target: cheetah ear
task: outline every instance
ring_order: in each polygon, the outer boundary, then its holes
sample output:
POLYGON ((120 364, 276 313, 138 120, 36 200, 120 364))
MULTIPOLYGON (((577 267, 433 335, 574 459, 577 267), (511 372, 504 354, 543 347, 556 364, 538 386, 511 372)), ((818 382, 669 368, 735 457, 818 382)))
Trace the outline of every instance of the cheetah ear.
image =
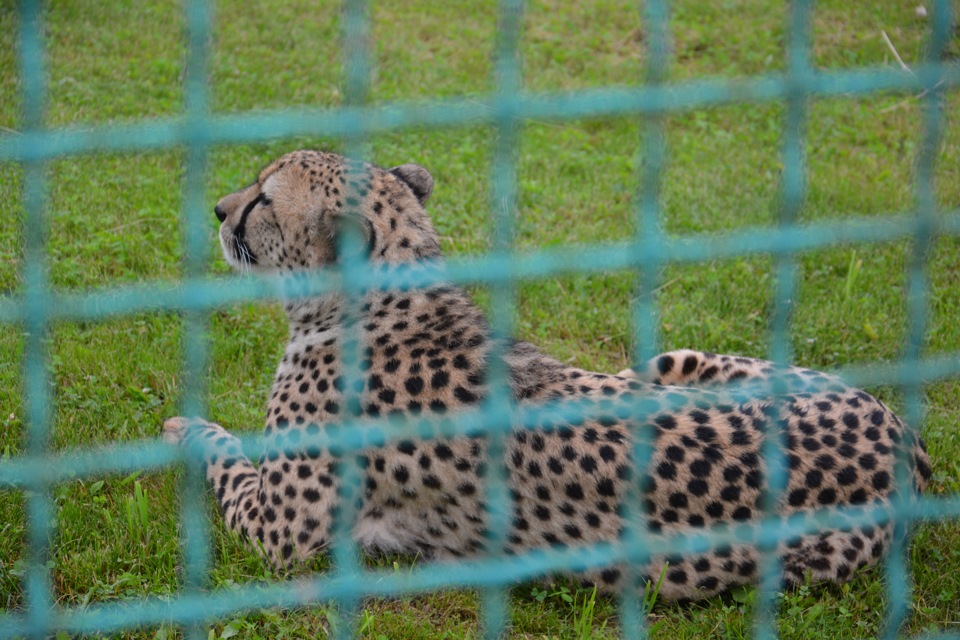
POLYGON ((432 192, 434 182, 432 177, 428 171, 422 166, 412 163, 408 163, 393 168, 388 171, 394 175, 409 186, 420 203, 424 204, 430 196, 432 192))

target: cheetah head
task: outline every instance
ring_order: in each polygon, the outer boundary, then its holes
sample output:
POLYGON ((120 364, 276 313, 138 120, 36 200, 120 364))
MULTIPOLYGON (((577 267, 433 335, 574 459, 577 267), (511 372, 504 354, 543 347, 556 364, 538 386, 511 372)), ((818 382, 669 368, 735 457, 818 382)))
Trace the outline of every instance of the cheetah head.
POLYGON ((221 199, 213 210, 221 223, 219 237, 226 260, 235 268, 246 269, 295 271, 327 265, 337 260, 338 232, 345 224, 358 223, 364 233, 369 260, 378 262, 403 263, 439 257, 440 251, 436 234, 423 207, 432 191, 433 179, 424 167, 408 163, 389 170, 362 163, 353 163, 334 153, 301 150, 284 155, 262 170, 254 183, 221 199))

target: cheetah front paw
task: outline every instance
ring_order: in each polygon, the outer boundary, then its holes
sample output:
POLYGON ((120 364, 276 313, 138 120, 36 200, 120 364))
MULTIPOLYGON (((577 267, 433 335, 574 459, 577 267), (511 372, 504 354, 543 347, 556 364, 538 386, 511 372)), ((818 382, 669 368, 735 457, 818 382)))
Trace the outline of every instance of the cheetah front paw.
POLYGON ((177 445, 182 441, 186 433, 188 425, 192 422, 188 419, 183 417, 175 417, 166 420, 163 424, 162 435, 162 439, 169 444, 177 445))
POLYGON ((223 430, 220 426, 198 417, 191 418, 178 416, 168 419, 164 422, 161 437, 165 442, 176 445, 183 442, 191 428, 211 428, 223 430))

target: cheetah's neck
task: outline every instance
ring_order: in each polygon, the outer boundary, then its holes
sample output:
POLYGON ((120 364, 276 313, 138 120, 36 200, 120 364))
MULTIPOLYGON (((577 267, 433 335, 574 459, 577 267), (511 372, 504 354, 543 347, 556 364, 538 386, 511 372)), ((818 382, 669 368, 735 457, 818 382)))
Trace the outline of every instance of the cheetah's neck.
POLYGON ((309 336, 325 332, 342 325, 343 319, 343 297, 336 294, 332 295, 288 302, 283 306, 288 317, 289 335, 289 342, 302 341, 309 336))

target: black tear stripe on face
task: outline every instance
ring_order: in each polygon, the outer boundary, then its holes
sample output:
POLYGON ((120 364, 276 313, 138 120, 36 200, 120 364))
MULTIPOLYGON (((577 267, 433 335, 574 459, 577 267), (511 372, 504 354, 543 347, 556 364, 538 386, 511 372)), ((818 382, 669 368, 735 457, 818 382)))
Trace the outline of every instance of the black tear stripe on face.
POLYGON ((246 260, 253 264, 257 264, 258 260, 256 256, 252 251, 245 241, 245 226, 249 215, 254 208, 259 204, 269 204, 270 200, 261 192, 252 200, 247 204, 242 212, 240 220, 234 231, 234 235, 238 250, 238 257, 241 261, 246 260))

